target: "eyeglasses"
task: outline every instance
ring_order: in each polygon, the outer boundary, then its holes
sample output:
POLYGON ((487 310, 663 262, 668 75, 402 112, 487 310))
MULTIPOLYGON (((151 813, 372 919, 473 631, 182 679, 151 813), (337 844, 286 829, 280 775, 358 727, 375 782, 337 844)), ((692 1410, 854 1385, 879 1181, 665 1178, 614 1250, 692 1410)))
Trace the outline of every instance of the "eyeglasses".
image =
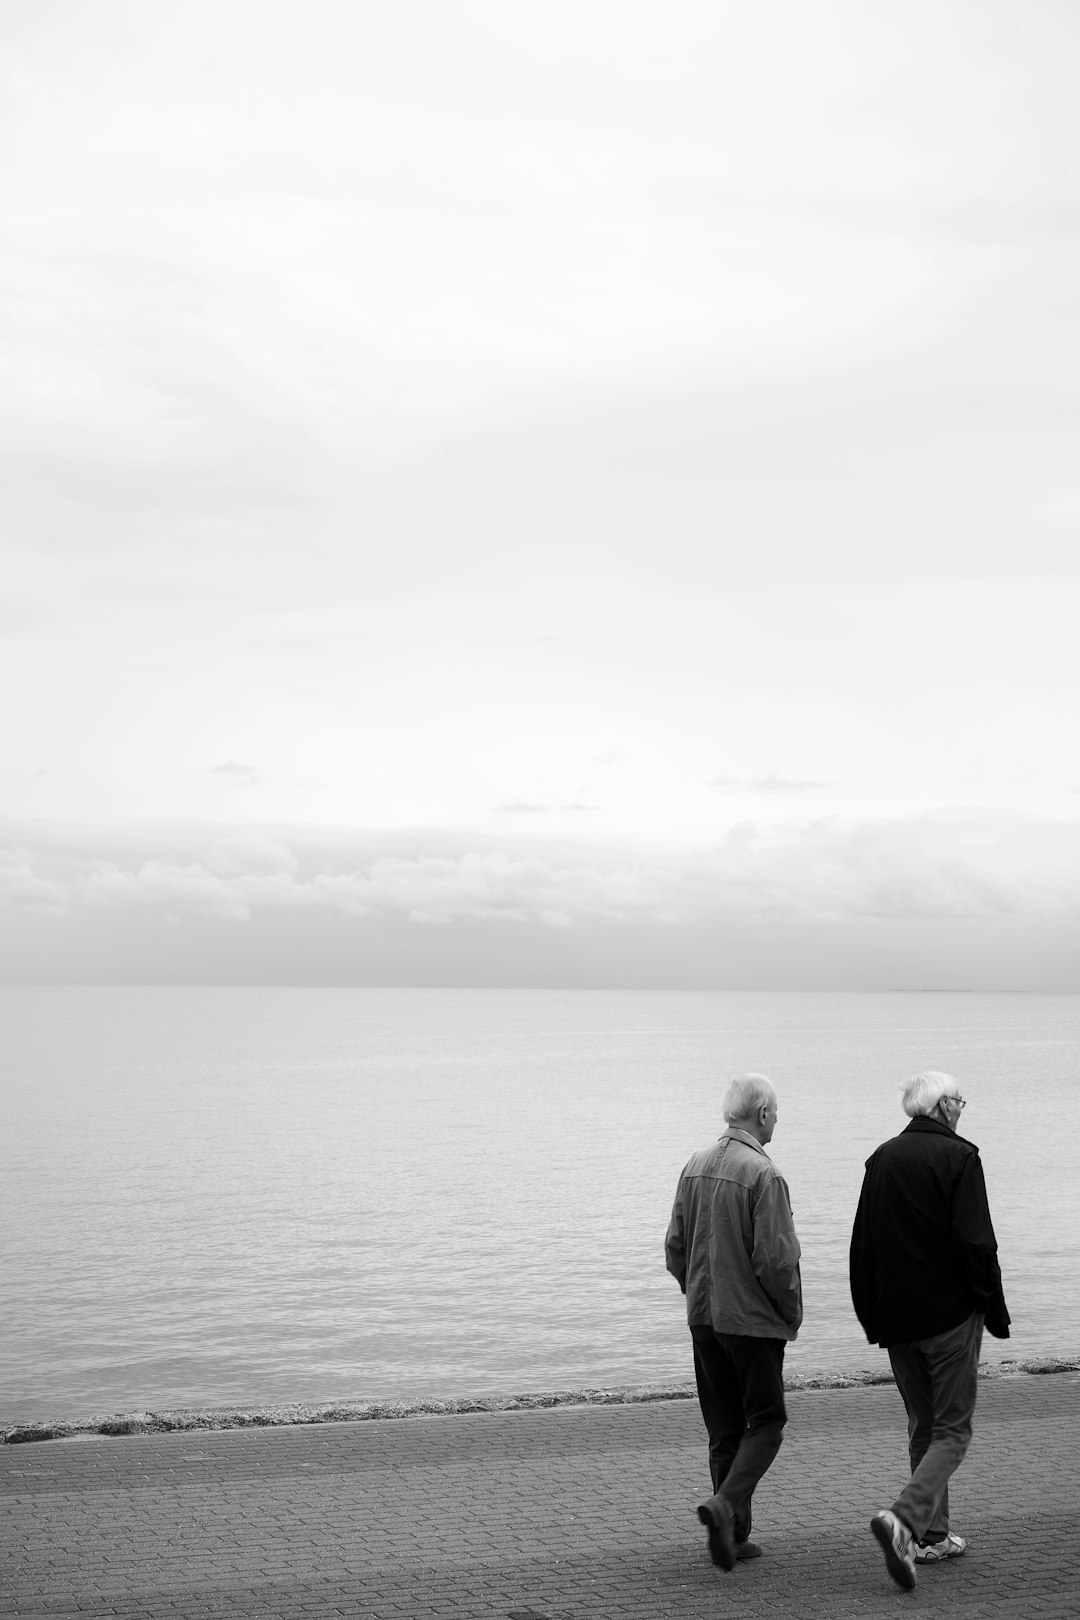
POLYGON ((948 1096, 942 1099, 952 1103, 956 1106, 958 1112, 962 1112, 966 1105, 966 1100, 958 1096, 948 1096))

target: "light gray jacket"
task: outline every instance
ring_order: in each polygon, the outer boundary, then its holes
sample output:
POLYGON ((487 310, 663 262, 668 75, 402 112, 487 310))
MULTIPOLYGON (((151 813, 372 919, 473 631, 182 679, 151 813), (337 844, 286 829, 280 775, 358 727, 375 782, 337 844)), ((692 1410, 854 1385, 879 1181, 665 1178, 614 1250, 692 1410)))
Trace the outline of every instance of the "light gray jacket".
POLYGON ((746 1132, 730 1127, 712 1148, 695 1153, 682 1172, 665 1243, 667 1269, 675 1276, 686 1296, 689 1325, 710 1325, 716 1332, 790 1340, 795 1338, 802 1320, 800 1246, 795 1233, 787 1184, 760 1144, 746 1132))

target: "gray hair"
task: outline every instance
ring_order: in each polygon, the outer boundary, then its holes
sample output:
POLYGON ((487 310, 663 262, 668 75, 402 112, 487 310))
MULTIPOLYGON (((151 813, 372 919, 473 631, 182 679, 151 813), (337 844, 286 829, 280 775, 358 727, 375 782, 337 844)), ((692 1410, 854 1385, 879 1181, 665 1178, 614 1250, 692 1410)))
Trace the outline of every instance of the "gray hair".
POLYGON ((955 1077, 940 1071, 925 1071, 911 1077, 900 1085, 902 1109, 911 1117, 931 1115, 943 1096, 953 1091, 957 1084, 955 1077))
POLYGON ((751 1073, 739 1077, 731 1081, 724 1098, 723 1117, 728 1124, 757 1114, 759 1109, 774 1102, 776 1094, 771 1083, 765 1075, 751 1073))

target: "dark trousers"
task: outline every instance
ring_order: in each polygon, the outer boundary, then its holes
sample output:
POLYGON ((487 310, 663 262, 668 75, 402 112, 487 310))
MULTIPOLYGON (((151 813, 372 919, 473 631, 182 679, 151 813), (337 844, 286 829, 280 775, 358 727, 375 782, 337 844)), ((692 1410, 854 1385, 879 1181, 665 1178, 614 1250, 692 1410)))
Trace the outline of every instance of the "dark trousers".
POLYGON ((911 1477, 893 1506, 893 1511, 908 1524, 917 1539, 941 1539, 949 1530, 948 1480, 964 1458, 970 1443, 977 1392, 977 1372, 984 1318, 976 1313, 954 1328, 927 1339, 888 1346, 888 1355, 907 1412, 911 1477))
POLYGON ((714 1494, 721 1496, 731 1505, 737 1542, 748 1539, 752 1526, 751 1497, 758 1482, 771 1465, 781 1445, 783 1428, 787 1422, 782 1375, 785 1341, 715 1332, 711 1327, 692 1324, 695 1370, 700 1406, 709 1437, 709 1461, 714 1494))

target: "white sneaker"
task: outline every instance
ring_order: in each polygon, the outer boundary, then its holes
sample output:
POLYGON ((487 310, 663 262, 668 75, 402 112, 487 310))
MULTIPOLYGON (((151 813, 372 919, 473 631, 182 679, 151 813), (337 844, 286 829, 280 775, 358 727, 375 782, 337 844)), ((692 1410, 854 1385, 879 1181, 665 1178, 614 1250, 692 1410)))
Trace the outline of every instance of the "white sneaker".
POLYGON ((917 1581, 912 1533, 891 1510, 881 1510, 873 1516, 869 1527, 883 1548, 888 1573, 897 1584, 907 1590, 914 1589, 917 1581))
POLYGON ((930 1563, 961 1556, 967 1551, 967 1541, 950 1531, 942 1541, 924 1545, 916 1544, 914 1548, 914 1558, 916 1563, 930 1563))

